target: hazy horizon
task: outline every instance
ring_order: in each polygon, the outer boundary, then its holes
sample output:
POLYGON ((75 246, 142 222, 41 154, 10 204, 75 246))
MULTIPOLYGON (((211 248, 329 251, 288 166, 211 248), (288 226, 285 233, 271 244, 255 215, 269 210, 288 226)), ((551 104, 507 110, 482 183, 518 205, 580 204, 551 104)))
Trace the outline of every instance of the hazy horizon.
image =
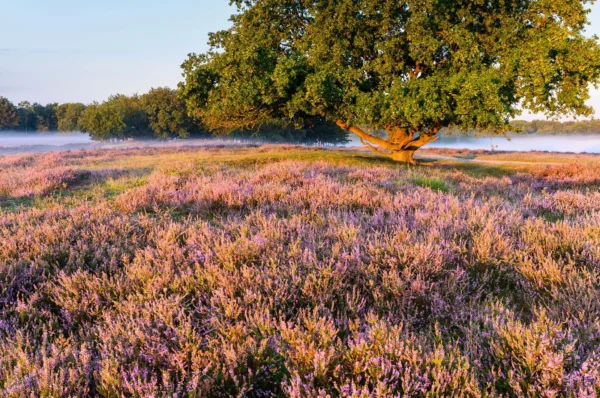
MULTIPOLYGON (((141 140, 107 141, 94 141, 86 133, 49 131, 45 132, 30 132, 5 130, 0 132, 0 155, 48 152, 67 150, 104 149, 147 147, 159 147, 201 146, 239 141, 240 137, 225 137, 193 138, 169 140, 145 139, 141 140)), ((512 135, 510 139, 500 136, 491 137, 487 136, 466 136, 444 135, 436 142, 427 147, 431 148, 443 148, 477 150, 522 151, 539 151, 581 153, 600 153, 600 135, 588 134, 553 135, 512 135)), ((349 135, 350 141, 341 147, 363 146, 357 137, 349 135)), ((282 142, 259 139, 255 142, 277 144, 282 142)))

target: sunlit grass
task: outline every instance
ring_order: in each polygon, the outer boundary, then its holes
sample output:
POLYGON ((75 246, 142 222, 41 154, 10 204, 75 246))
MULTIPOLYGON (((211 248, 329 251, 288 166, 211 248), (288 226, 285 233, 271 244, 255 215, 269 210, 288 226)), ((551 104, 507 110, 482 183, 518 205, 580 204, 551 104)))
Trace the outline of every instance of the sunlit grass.
POLYGON ((475 159, 484 160, 514 162, 540 163, 549 164, 583 163, 589 163, 600 162, 600 155, 590 154, 567 154, 545 153, 541 153, 537 152, 529 153, 515 152, 517 153, 506 153, 491 155, 484 155, 476 156, 475 159))
POLYGON ((447 184, 443 180, 436 178, 430 178, 420 177, 412 180, 415 185, 422 187, 426 187, 431 189, 435 191, 438 191, 446 193, 450 190, 447 184))

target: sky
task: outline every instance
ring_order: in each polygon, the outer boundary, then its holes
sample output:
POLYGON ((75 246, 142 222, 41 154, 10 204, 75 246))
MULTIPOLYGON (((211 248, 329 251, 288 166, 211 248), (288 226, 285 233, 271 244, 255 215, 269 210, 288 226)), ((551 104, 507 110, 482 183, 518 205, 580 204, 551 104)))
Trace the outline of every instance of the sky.
MULTIPOLYGON (((143 93, 153 87, 166 86, 174 88, 181 79, 181 64, 190 52, 202 53, 207 49, 208 33, 229 27, 228 17, 233 13, 228 0, 108 0, 97 1, 82 0, 0 0, 0 94, 15 103, 25 100, 42 103, 57 102, 84 102, 101 101, 116 93, 128 94, 143 93)), ((587 33, 600 35, 600 2, 592 6, 591 24, 587 33)), ((600 91, 593 91, 591 102, 600 117, 600 91)), ((524 115, 526 119, 537 118, 533 115, 524 115)))
POLYGON ((57 0, 0 0, 0 96, 5 96, 15 103, 24 100, 43 103, 54 102, 89 102, 106 99, 110 95, 118 93, 129 94, 147 92, 151 87, 166 86, 174 88, 181 79, 181 64, 190 52, 205 52, 208 33, 229 27, 228 19, 232 12, 228 0, 57 0))

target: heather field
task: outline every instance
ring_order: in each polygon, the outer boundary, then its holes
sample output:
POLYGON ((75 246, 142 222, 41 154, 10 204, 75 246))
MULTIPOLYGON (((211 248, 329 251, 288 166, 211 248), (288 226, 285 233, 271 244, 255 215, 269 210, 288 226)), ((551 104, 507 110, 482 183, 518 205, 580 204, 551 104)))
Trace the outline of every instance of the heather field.
POLYGON ((405 167, 358 151, 275 146, 101 150, 0 157, 0 396, 211 397, 231 396, 350 397, 436 396, 593 397, 600 393, 600 156, 427 150, 421 167, 405 167))

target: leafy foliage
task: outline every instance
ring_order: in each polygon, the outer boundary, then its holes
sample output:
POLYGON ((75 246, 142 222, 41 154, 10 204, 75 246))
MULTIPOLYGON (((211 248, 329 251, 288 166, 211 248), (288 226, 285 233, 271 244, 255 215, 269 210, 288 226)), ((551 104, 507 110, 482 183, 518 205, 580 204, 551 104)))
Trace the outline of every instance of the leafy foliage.
POLYGON ((140 137, 148 134, 149 130, 147 116, 143 110, 138 96, 129 97, 124 95, 114 95, 101 104, 94 103, 87 107, 79 120, 79 124, 83 131, 88 132, 92 138, 97 140, 120 139, 135 137, 140 137))
POLYGON ((17 108, 5 97, 0 97, 0 130, 7 129, 12 129, 18 126, 19 122, 19 116, 17 112, 17 108))
POLYGON ((38 127, 38 118, 32 105, 27 101, 23 101, 18 104, 19 122, 19 130, 26 131, 36 131, 38 127))
POLYGON ((32 105, 27 101, 22 102, 16 107, 5 98, 0 96, 0 129, 10 129, 30 131, 52 131, 57 129, 58 120, 57 117, 57 111, 58 105, 54 103, 43 105, 36 103, 32 105))
POLYGON ((57 108, 58 104, 54 103, 43 105, 36 103, 32 105, 33 114, 34 113, 37 119, 36 124, 36 129, 39 131, 56 131, 58 126, 57 113, 57 108))
MULTIPOLYGON (((209 135, 203 127, 202 122, 189 116, 186 105, 177 91, 164 87, 153 89, 141 96, 114 95, 102 103, 93 103, 88 106, 80 103, 50 104, 43 106, 36 103, 22 102, 16 108, 17 124, 12 127, 22 131, 47 131, 51 130, 88 132, 93 140, 117 140, 155 136, 162 139, 209 135)), ((313 120, 301 126, 289 126, 285 128, 273 123, 252 130, 234 131, 231 136, 239 139, 259 141, 338 145, 348 142, 347 134, 334 124, 323 120, 313 120)), ((6 100, 6 109, 10 110, 12 104, 6 100)))
POLYGON ((86 108, 85 104, 77 103, 66 103, 60 105, 56 107, 57 117, 58 121, 57 126, 58 131, 69 132, 77 131, 81 131, 81 128, 79 124, 79 120, 86 108))
POLYGON ((460 2, 437 0, 382 1, 376 0, 342 0, 329 2, 288 0, 236 0, 239 13, 233 16, 231 28, 210 35, 210 52, 201 55, 191 54, 183 66, 185 81, 180 87, 191 112, 213 130, 230 131, 278 121, 302 124, 304 120, 319 117, 335 122, 371 144, 375 150, 412 152, 432 140, 440 129, 446 127, 502 133, 509 129, 508 121, 525 109, 549 115, 590 115, 592 111, 586 104, 589 83, 597 83, 600 76, 600 48, 595 38, 587 39, 581 34, 588 22, 587 0, 491 1, 460 2), (386 129, 385 140, 363 129, 386 129))
POLYGON ((163 138, 179 137, 182 138, 187 137, 191 131, 195 129, 195 126, 190 118, 188 117, 185 102, 177 96, 177 92, 166 87, 162 88, 154 88, 140 97, 141 106, 146 113, 150 127, 156 137, 163 138))

